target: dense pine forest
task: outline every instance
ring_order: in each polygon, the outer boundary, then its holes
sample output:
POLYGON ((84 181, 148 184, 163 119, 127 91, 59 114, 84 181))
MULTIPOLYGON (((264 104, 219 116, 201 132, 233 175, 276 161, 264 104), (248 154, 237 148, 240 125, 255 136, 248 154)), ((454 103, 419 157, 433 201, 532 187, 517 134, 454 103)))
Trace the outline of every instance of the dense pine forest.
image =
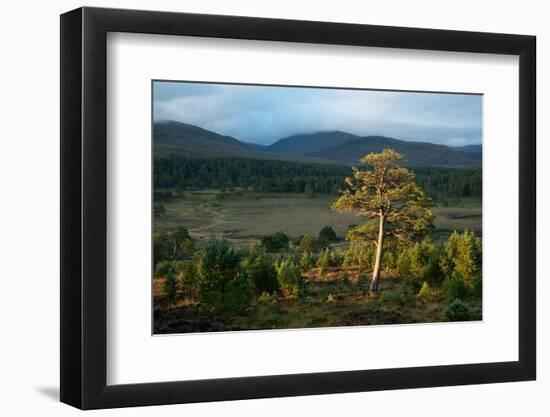
MULTIPOLYGON (((235 158, 189 158, 175 156, 171 158, 156 160, 154 166, 154 190, 171 189, 186 191, 209 189, 230 190, 234 188, 246 188, 261 192, 290 193, 312 193, 336 195, 344 186, 344 179, 352 173, 351 167, 340 165, 292 162, 277 160, 266 160, 235 158)), ((415 181, 432 199, 446 206, 449 200, 460 198, 469 198, 480 200, 482 193, 482 170, 477 168, 457 168, 417 167, 413 169, 416 176, 415 181)), ((161 193, 156 196, 166 195, 161 193)))

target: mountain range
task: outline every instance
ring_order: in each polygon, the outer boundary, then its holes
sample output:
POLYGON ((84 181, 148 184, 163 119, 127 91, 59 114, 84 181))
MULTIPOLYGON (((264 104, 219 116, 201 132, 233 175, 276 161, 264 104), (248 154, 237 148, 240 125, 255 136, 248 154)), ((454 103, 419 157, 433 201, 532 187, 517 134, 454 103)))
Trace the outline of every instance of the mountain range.
POLYGON ((462 147, 453 147, 425 142, 412 142, 381 136, 359 136, 339 131, 326 131, 308 134, 295 135, 281 139, 268 146, 244 142, 233 137, 219 134, 196 126, 174 121, 154 122, 154 142, 155 158, 173 155, 208 158, 225 157, 261 159, 276 159, 305 162, 331 163, 348 165, 357 164, 359 159, 370 152, 379 152, 387 148, 391 148, 405 155, 407 166, 464 167, 480 167, 482 159, 482 145, 470 145, 462 147))

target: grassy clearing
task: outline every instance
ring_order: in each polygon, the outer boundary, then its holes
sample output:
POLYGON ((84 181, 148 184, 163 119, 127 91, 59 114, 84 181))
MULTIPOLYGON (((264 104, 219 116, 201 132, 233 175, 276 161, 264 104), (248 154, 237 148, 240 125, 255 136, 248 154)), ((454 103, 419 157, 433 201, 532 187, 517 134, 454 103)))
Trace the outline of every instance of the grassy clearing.
MULTIPOLYGON (((181 194, 163 203, 167 214, 155 219, 155 229, 170 229, 178 225, 184 226, 199 243, 213 239, 228 239, 233 246, 247 246, 258 241, 262 236, 282 231, 293 238, 308 234, 316 237, 323 226, 331 226, 339 236, 344 236, 348 225, 361 223, 362 219, 351 213, 339 213, 329 209, 336 197, 326 195, 312 196, 294 193, 272 193, 238 192, 222 194, 218 191, 205 190, 181 194)), ((441 231, 471 229, 477 234, 481 234, 482 213, 480 203, 468 201, 461 207, 441 207, 436 210, 435 227, 441 231)))

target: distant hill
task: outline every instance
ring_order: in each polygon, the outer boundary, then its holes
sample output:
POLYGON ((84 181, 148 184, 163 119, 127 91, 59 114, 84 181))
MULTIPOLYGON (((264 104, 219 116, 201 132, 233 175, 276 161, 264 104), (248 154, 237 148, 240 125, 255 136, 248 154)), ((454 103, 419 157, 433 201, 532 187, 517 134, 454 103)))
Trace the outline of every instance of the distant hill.
POLYGON ((266 147, 265 150, 269 152, 294 155, 306 155, 340 145, 354 139, 359 137, 355 135, 338 131, 331 131, 327 132, 319 132, 311 134, 307 134, 295 135, 281 139, 266 147))
POLYGON ((156 159, 174 155, 199 158, 216 158, 220 157, 262 159, 275 159, 300 162, 313 162, 351 165, 357 164, 359 159, 370 152, 379 152, 386 148, 392 148, 405 155, 408 166, 460 167, 481 167, 481 145, 473 145, 461 148, 456 148, 424 142, 412 142, 379 136, 361 137, 341 131, 323 132, 290 136, 282 139, 269 146, 247 143, 230 136, 221 135, 199 127, 175 121, 164 121, 154 123, 154 146, 156 159))
POLYGON ((477 153, 481 154, 482 152, 482 146, 481 144, 478 144, 474 145, 470 145, 455 147, 452 148, 454 149, 462 152, 471 153, 477 153))
POLYGON ((220 135, 211 131, 187 124, 171 121, 154 123, 154 133, 155 157, 161 157, 176 154, 181 156, 198 157, 210 156, 211 157, 235 157, 254 158, 261 157, 258 152, 250 148, 235 138, 228 136, 220 135))
POLYGON ((372 152, 380 152, 387 148, 391 148, 405 155, 407 161, 405 165, 410 166, 464 167, 472 167, 481 165, 481 154, 469 153, 458 151, 448 146, 422 142, 417 142, 403 141, 392 138, 377 136, 368 136, 349 141, 334 147, 324 149, 320 151, 308 154, 309 156, 333 160, 338 163, 347 164, 357 163, 358 160, 365 155, 372 152))
POLYGON ((230 136, 223 135, 192 125, 174 121, 160 121, 153 124, 155 158, 163 158, 172 155, 200 158, 217 158, 221 157, 261 159, 276 159, 301 162, 331 163, 329 161, 314 157, 304 157, 297 155, 284 155, 262 151, 267 147, 240 141, 230 136))

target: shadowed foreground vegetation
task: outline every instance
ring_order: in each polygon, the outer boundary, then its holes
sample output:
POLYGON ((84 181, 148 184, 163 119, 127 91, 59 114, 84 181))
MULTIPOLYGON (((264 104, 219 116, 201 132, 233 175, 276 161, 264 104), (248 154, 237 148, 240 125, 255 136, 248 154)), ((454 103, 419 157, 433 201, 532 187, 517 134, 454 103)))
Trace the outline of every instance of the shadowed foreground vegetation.
POLYGON ((232 249, 226 241, 210 241, 206 248, 195 252, 191 240, 183 240, 191 253, 176 253, 177 260, 158 261, 154 281, 154 333, 176 333, 291 328, 420 323, 481 319, 481 241, 469 232, 460 233, 454 232, 446 245, 437 244, 428 239, 385 254, 385 268, 381 275, 379 293, 373 294, 368 292, 374 256, 372 249, 353 247, 342 249, 319 237, 304 236, 299 241, 289 242, 282 233, 265 242, 273 252, 268 252, 263 244, 246 249, 232 249), (234 280, 226 286, 220 285, 222 270, 225 277, 232 276, 234 280), (280 245, 270 246, 276 241, 283 241, 280 245))

